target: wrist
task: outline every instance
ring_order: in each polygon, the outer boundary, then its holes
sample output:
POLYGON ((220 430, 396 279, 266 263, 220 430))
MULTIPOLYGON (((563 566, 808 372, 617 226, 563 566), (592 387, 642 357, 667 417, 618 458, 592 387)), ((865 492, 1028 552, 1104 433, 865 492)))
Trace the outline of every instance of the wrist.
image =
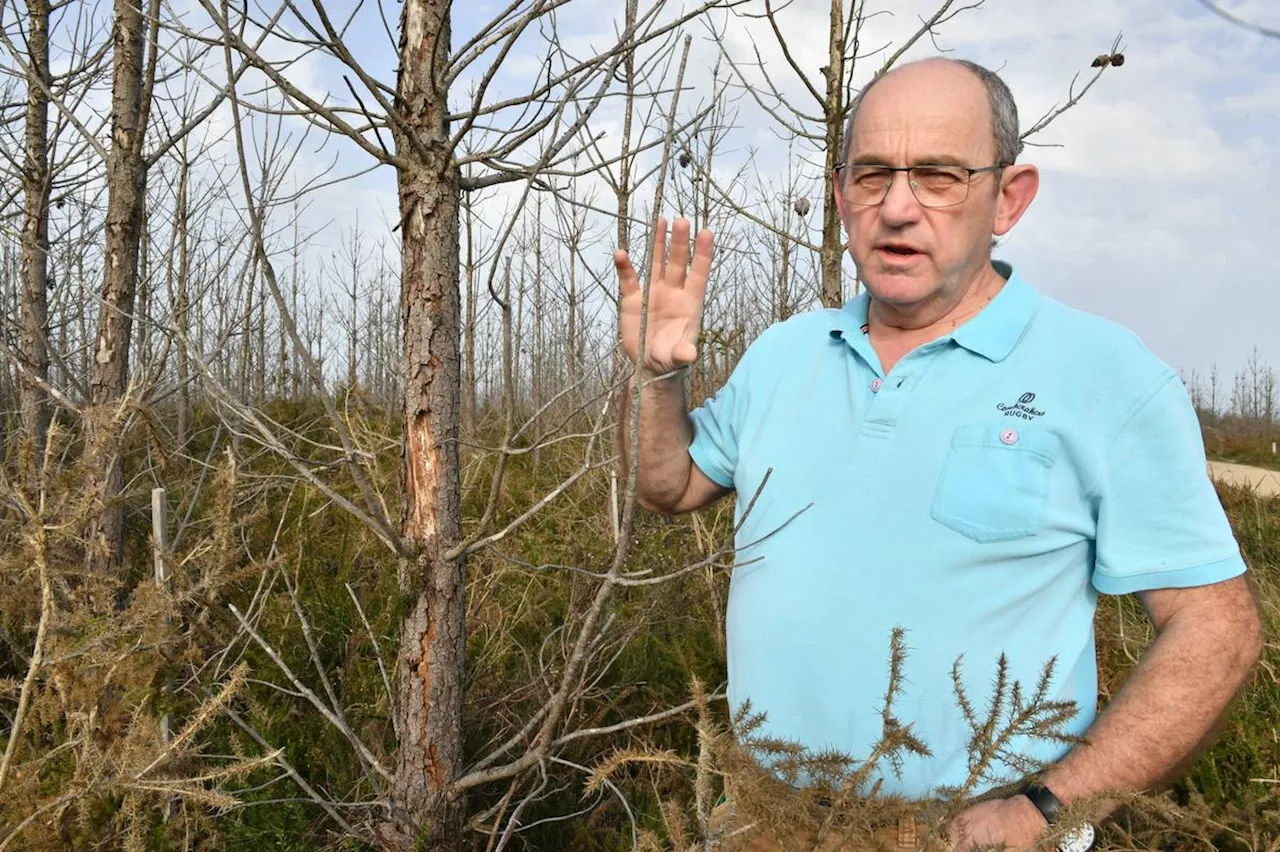
POLYGON ((658 368, 656 369, 647 365, 643 365, 638 368, 642 379, 645 384, 672 379, 678 379, 682 380, 689 370, 689 365, 679 366, 667 369, 658 368))
POLYGON ((1019 796, 1039 814, 1047 827, 1056 824, 1060 812, 1065 809, 1065 804, 1048 788, 1034 781, 1028 781, 1023 787, 1019 796))
MULTIPOLYGON (((1044 828, 1049 829, 1062 829, 1063 825, 1059 819, 1066 806, 1050 789, 1033 781, 1028 781, 1017 797, 1025 803, 1025 808, 1035 812, 1044 828)), ((1056 848, 1061 852, 1087 852, 1095 848, 1096 840, 1096 830, 1092 823, 1081 822, 1074 825, 1062 835, 1056 848)))
POLYGON ((1050 827, 1050 823, 1043 813, 1024 792, 1020 791, 1011 798, 1011 802, 1017 810, 1024 823, 1037 825, 1042 831, 1050 827))

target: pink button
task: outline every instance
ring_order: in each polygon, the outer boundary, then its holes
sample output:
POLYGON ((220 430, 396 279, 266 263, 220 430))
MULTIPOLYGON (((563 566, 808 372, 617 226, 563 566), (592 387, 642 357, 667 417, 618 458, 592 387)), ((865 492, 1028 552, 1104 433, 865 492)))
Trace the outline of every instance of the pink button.
POLYGON ((1016 429, 1007 429, 1000 434, 1001 441, 1007 445, 1014 445, 1019 439, 1019 435, 1016 429))
POLYGON ((883 383, 881 378, 875 378, 871 383, 870 387, 873 392, 878 392, 881 388, 883 383))

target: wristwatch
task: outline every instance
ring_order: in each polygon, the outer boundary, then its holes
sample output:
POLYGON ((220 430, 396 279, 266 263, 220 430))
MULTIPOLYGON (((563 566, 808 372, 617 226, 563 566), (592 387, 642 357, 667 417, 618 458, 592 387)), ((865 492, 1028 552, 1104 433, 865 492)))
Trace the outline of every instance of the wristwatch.
MULTIPOLYGON (((1021 791, 1040 812, 1050 826, 1055 825, 1059 814, 1066 807, 1047 787, 1029 781, 1021 791)), ((1068 831, 1059 841, 1057 848, 1058 852, 1088 852, 1096 848, 1097 832, 1094 826, 1088 822, 1083 822, 1068 831)))

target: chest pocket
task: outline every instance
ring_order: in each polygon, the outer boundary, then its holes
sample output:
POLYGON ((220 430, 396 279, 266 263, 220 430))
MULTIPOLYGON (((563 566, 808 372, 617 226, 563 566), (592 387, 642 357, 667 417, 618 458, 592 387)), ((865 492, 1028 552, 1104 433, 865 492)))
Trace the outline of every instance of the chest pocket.
POLYGON ((932 510, 933 519, 977 542, 985 543, 1011 540, 1031 535, 1039 529, 1049 488, 1051 473, 1059 451, 1059 438, 1050 432, 986 423, 962 425, 956 429, 936 489, 932 510))

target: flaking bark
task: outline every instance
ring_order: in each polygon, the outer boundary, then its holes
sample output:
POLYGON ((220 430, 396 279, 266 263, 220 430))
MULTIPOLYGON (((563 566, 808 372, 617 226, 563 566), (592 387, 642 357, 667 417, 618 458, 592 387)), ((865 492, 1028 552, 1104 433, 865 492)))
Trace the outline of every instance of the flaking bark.
POLYGON ((19 374, 22 420, 24 430, 33 442, 32 488, 42 459, 50 417, 48 395, 45 389, 49 378, 48 331, 48 265, 49 243, 48 225, 51 177, 48 155, 48 132, 49 92, 51 88, 48 42, 50 7, 48 0, 28 0, 28 74, 24 163, 22 175, 24 204, 21 257, 21 351, 25 368, 19 374))
MULTIPOLYGON (((94 406, 110 406, 123 398, 128 384, 130 344, 139 259, 139 248, 145 198, 146 169, 142 154, 147 110, 144 95, 144 60, 146 31, 143 14, 135 0, 115 0, 112 35, 114 53, 111 144, 107 164, 108 197, 105 240, 105 259, 100 314, 91 370, 91 395, 94 406)), ((123 466, 112 440, 103 445, 106 465, 96 486, 104 502, 101 518, 95 523, 90 540, 93 562, 104 571, 118 566, 122 558, 123 510, 117 499, 123 487, 123 466)), ((114 418, 104 417, 91 422, 109 424, 114 418)))
POLYGON ((845 117, 845 54, 847 47, 845 36, 843 0, 831 0, 828 65, 825 70, 826 83, 825 116, 825 154, 823 220, 821 251, 821 300, 824 307, 839 307, 843 304, 842 281, 842 266, 844 251, 844 238, 831 179, 835 166, 843 160, 843 124, 845 117))
POLYGON ((397 814, 382 833, 390 848, 450 851, 462 848, 463 802, 448 791, 461 768, 463 689, 465 654, 465 562, 444 556, 461 535, 457 445, 461 383, 459 261, 459 213, 460 173, 449 148, 445 70, 450 38, 449 0, 406 0, 401 21, 401 66, 397 89, 397 108, 410 127, 395 133, 397 154, 412 164, 398 172, 402 241, 402 315, 404 334, 404 495, 402 535, 416 551, 409 591, 415 599, 401 635, 397 702, 401 733, 393 794, 397 814))

